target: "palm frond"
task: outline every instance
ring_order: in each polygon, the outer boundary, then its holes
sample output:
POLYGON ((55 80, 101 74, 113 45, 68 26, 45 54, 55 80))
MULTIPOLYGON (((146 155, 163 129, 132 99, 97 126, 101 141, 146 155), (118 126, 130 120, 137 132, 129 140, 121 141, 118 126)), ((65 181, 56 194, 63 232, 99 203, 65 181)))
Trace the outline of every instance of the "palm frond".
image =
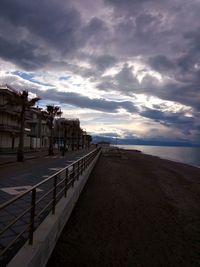
POLYGON ((62 112, 60 107, 59 106, 47 105, 46 108, 47 113, 51 116, 56 117, 58 117, 62 115, 62 112))
POLYGON ((35 97, 37 98, 34 98, 28 101, 26 105, 28 107, 34 106, 36 103, 37 102, 41 99, 39 97, 35 97))

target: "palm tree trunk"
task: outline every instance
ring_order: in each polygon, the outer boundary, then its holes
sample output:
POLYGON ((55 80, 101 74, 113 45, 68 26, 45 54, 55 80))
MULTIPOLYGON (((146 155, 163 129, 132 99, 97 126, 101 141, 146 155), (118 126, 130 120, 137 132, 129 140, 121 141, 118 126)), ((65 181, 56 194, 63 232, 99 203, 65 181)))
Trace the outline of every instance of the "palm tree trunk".
POLYGON ((64 132, 64 149, 66 152, 67 140, 67 131, 65 127, 64 132))
POLYGON ((75 149, 74 138, 74 130, 72 133, 72 143, 71 141, 72 147, 72 151, 76 150, 75 149))
POLYGON ((49 149, 48 155, 54 155, 53 148, 53 117, 51 120, 50 134, 50 138, 49 149))
POLYGON ((17 161, 19 162, 23 162, 24 160, 24 135, 25 119, 25 105, 23 105, 22 108, 20 116, 20 121, 21 125, 20 126, 20 130, 19 143, 17 153, 17 161))
POLYGON ((77 144, 78 147, 78 151, 80 148, 80 134, 78 134, 78 138, 77 142, 78 140, 78 146, 77 144))

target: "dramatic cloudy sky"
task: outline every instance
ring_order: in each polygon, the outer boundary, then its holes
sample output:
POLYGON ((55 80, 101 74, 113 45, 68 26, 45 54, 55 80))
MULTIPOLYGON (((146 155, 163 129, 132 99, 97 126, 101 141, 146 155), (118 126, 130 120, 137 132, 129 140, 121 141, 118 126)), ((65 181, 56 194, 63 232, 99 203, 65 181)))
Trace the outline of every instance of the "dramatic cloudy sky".
POLYGON ((0 0, 0 84, 9 84, 17 89, 28 89, 32 96, 36 94, 43 99, 38 104, 43 107, 47 104, 61 105, 65 117, 74 118, 80 118, 82 127, 91 133, 128 138, 169 139, 199 141, 200 121, 199 117, 200 105, 200 0, 194 0, 84 0, 0 0))

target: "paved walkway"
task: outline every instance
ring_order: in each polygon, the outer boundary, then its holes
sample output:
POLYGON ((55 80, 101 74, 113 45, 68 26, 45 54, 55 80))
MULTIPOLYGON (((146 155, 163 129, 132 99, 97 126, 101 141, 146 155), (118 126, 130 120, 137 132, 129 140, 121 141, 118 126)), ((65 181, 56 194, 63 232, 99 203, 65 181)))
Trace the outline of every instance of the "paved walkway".
MULTIPOLYGON (((23 162, 13 162, 9 164, 2 164, 0 168, 0 204, 2 204, 30 188, 34 185, 42 181, 46 178, 54 174, 54 173, 67 166, 89 152, 92 149, 85 149, 66 153, 64 157, 58 153, 53 156, 49 156, 45 153, 41 153, 29 155, 31 158, 23 162)), ((31 202, 31 196, 30 193, 6 208, 0 211, 0 230, 2 229, 29 207, 31 202)), ((0 250, 7 246, 19 233, 23 231, 30 221, 30 213, 27 213, 8 230, 5 233, 1 238, 0 243, 0 250)), ((27 239, 27 230, 19 241, 8 254, 8 258, 0 258, 0 266, 4 266, 8 259, 13 256, 19 245, 19 248, 27 239)), ((37 199, 43 196, 46 192, 52 188, 53 179, 50 182, 43 185, 37 190, 37 199)), ((40 205, 37 206, 36 213, 37 214, 47 205, 52 197, 52 193, 43 199, 40 205)), ((35 223, 35 226, 39 225, 40 223, 47 214, 42 214, 35 223)), ((62 177, 58 177, 58 183, 61 178, 62 177)))
POLYGON ((28 155, 33 156, 27 160, 23 162, 17 162, 15 161, 9 164, 5 164, 1 165, 0 170, 0 204, 8 200, 14 196, 22 192, 27 190, 27 188, 32 186, 40 182, 54 173, 58 171, 84 155, 90 151, 90 149, 83 150, 73 151, 66 153, 64 157, 59 153, 57 153, 53 156, 49 156, 45 153, 38 153, 37 156, 33 153, 28 155))
POLYGON ((100 157, 74 210, 60 237, 49 261, 47 267, 77 266, 82 267, 113 267, 196 267, 200 266, 200 215, 199 211, 200 203, 200 186, 199 182, 200 170, 194 167, 162 160, 157 157, 148 156, 135 152, 108 152, 100 157))
MULTIPOLYGON (((5 154, 0 154, 0 167, 11 163, 15 163, 16 161, 16 153, 3 153, 5 154)), ((29 151, 24 153, 25 162, 27 160, 38 158, 44 157, 48 155, 48 150, 42 150, 40 151, 29 151)), ((59 151, 55 149, 54 152, 55 155, 58 155, 59 153, 59 151)))

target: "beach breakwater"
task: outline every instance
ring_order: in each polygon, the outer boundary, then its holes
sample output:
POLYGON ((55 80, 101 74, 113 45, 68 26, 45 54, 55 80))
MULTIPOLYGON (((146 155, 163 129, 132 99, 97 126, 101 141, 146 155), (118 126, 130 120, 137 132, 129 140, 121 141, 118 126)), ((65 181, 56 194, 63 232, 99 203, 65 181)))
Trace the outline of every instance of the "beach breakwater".
POLYGON ((65 227, 58 241, 54 251, 46 267, 55 266, 125 266, 150 267, 173 266, 190 267, 199 266, 200 258, 200 170, 192 166, 158 158, 137 152, 111 148, 104 151, 91 174, 86 186, 79 200, 69 221, 65 227))

